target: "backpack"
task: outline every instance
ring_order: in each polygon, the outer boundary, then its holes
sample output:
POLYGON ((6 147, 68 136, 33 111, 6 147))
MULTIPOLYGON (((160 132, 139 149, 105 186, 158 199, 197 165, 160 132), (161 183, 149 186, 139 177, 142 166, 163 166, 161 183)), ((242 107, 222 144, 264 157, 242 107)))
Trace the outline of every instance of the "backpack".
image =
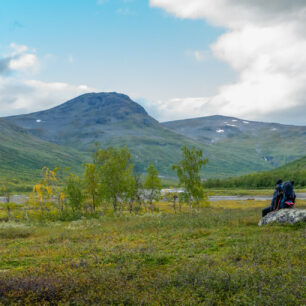
POLYGON ((284 182, 282 186, 283 196, 281 202, 280 208, 291 208, 294 206, 295 196, 295 195, 292 183, 288 181, 289 182, 284 182))

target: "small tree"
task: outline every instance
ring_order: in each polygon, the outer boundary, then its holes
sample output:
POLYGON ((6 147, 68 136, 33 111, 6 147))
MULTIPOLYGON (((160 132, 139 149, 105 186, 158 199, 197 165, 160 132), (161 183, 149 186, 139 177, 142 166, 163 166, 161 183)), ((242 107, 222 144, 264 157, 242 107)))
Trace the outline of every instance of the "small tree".
POLYGON ((84 178, 84 183, 86 192, 89 197, 90 197, 91 201, 91 207, 93 212, 95 212, 96 207, 98 204, 99 199, 98 198, 98 185, 99 185, 97 169, 95 164, 87 164, 85 165, 84 178))
POLYGON ((130 175, 127 182, 127 186, 126 191, 123 195, 122 201, 128 205, 128 209, 130 213, 131 214, 132 214, 134 207, 133 208, 134 201, 135 203, 137 199, 138 189, 137 182, 135 176, 136 175, 130 175))
POLYGON ((200 203, 207 199, 204 189, 201 182, 201 178, 199 173, 201 169, 204 165, 208 163, 208 159, 203 158, 203 154, 202 150, 198 150, 194 147, 191 149, 189 149, 184 145, 181 150, 182 150, 182 160, 176 165, 171 166, 177 173, 180 185, 185 188, 185 192, 180 196, 185 200, 183 201, 189 204, 191 211, 193 210, 193 206, 199 207, 200 203))
POLYGON ((80 180, 79 177, 73 174, 70 174, 66 181, 65 189, 65 193, 68 203, 69 206, 71 207, 73 212, 76 212, 81 210, 84 199, 84 196, 82 190, 82 185, 80 180))
POLYGON ((52 170, 47 167, 43 167, 42 172, 42 177, 43 177, 40 183, 35 185, 33 189, 33 193, 38 195, 39 199, 39 204, 41 211, 48 209, 47 204, 52 198, 56 194, 57 182, 56 172, 58 171, 58 167, 52 170))
POLYGON ((107 150, 100 149, 96 152, 94 156, 94 160, 97 166, 98 171, 99 183, 99 193, 105 200, 111 202, 113 206, 114 212, 117 212, 118 206, 119 205, 121 215, 123 208, 123 201, 126 197, 126 195, 131 187, 131 183, 133 180, 132 173, 133 169, 133 165, 131 161, 131 157, 128 148, 117 149, 110 146, 107 150))
POLYGON ((158 170, 154 167, 152 163, 150 163, 148 167, 144 185, 145 189, 147 189, 148 193, 147 196, 149 203, 151 211, 152 213, 154 209, 153 203, 153 200, 158 200, 160 199, 161 191, 161 181, 159 178, 158 170))

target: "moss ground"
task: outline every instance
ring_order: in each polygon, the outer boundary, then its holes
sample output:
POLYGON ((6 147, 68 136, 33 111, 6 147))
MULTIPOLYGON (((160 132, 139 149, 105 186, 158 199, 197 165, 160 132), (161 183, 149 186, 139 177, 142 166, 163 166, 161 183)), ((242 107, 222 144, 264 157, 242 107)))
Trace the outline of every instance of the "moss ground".
MULTIPOLYGON (((170 304, 189 305, 222 305, 226 304, 247 305, 302 305, 306 303, 305 290, 305 225, 286 226, 276 225, 261 227, 257 226, 261 211, 266 202, 249 201, 229 202, 215 202, 195 214, 188 213, 185 207, 181 213, 174 214, 169 203, 158 204, 159 213, 118 217, 104 216, 94 219, 85 219, 69 222, 0 222, 0 304, 70 304, 81 305, 98 304, 133 305, 137 304, 148 305, 170 304)), ((306 202, 298 201, 297 207, 306 207, 306 202)))

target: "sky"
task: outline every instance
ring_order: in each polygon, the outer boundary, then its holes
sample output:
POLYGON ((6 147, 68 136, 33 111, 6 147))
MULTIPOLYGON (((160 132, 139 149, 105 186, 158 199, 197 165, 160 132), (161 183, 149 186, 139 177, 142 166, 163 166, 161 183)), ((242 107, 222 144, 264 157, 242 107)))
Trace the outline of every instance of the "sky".
POLYGON ((149 114, 160 121, 166 121, 213 115, 226 115, 245 119, 289 124, 306 125, 306 0, 107 0, 5 0, 0 3, 0 117, 32 112, 53 107, 83 93, 113 91, 126 94, 146 108, 149 114))

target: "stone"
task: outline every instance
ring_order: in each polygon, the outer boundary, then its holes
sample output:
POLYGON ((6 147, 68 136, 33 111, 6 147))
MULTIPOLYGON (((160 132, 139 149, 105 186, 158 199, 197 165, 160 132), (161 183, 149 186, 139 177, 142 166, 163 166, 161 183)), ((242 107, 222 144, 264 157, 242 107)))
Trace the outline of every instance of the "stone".
POLYGON ((300 222, 306 222, 306 209, 280 209, 282 210, 274 211, 269 213, 260 220, 258 224, 260 226, 267 224, 277 222, 275 223, 290 224, 294 224, 300 222))

